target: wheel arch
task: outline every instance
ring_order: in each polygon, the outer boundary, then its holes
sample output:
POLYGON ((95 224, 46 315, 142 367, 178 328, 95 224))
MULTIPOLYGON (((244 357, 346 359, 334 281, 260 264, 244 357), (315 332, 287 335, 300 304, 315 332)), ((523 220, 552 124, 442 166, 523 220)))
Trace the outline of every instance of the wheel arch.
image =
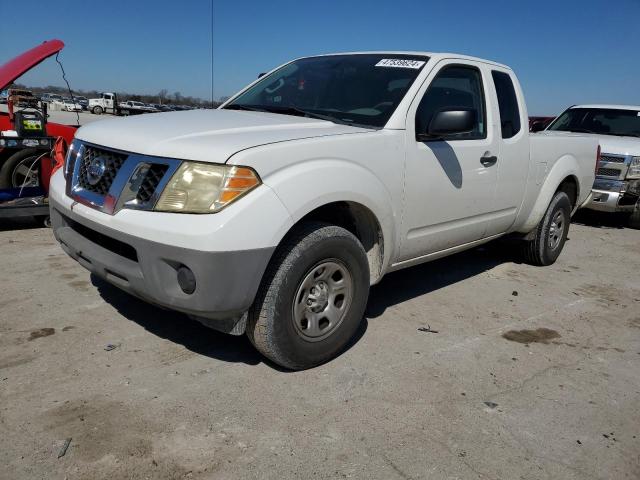
POLYGON ((529 215, 523 225, 517 230, 523 233, 529 233, 534 230, 544 215, 552 199, 558 191, 564 191, 569 197, 572 204, 572 215, 579 205, 579 200, 581 192, 580 183, 580 168, 576 159, 571 155, 565 155, 557 160, 553 165, 547 174, 541 186, 539 194, 529 215))
POLYGON ((385 254, 385 242, 382 227, 375 214, 367 207, 360 203, 352 201, 334 201, 317 207, 310 211, 299 219, 291 228, 285 237, 303 223, 315 221, 323 222, 341 227, 352 233, 361 243, 365 251, 369 265, 371 284, 376 283, 382 276, 385 254))
POLYGON ((358 164, 341 159, 321 159, 298 164, 276 172, 265 179, 265 185, 272 189, 289 212, 291 217, 293 228, 301 222, 310 220, 323 221, 341 226, 350 231, 359 239, 365 249, 369 262, 372 285, 377 283, 386 271, 395 247, 394 204, 390 193, 381 181, 369 170, 358 164))

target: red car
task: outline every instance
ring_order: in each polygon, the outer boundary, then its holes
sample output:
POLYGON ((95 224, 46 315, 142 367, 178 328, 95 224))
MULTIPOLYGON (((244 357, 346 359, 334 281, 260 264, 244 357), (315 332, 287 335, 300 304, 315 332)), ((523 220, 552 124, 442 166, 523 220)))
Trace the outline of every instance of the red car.
MULTIPOLYGON (((8 101, 8 112, 0 112, 0 217, 7 217, 33 215, 48 215, 46 200, 50 176, 56 167, 56 162, 60 164, 65 151, 64 144, 69 145, 78 127, 47 122, 46 106, 40 102, 27 90, 9 90, 8 101)), ((0 91, 7 89, 15 80, 50 56, 54 55, 64 48, 64 42, 53 39, 25 52, 0 66, 0 91)))
POLYGON ((536 132, 544 130, 556 117, 540 116, 533 116, 529 118, 529 131, 536 132))

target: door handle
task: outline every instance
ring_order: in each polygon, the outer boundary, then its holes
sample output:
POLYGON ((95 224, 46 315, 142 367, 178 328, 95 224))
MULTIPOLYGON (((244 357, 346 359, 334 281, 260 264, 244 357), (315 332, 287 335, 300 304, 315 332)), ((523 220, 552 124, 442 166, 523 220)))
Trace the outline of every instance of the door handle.
POLYGON ((488 156, 484 155, 486 156, 481 157, 480 162, 483 166, 488 167, 493 165, 496 164, 498 159, 497 156, 488 156))

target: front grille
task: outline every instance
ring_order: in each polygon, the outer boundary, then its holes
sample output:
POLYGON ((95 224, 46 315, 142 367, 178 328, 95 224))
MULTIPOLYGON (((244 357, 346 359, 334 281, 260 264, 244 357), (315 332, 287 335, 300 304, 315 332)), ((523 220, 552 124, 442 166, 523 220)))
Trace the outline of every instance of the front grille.
POLYGON ((597 175, 612 177, 616 177, 617 178, 620 174, 620 170, 609 168, 599 168, 597 172, 597 175))
POLYGON ((601 156, 601 160, 602 162, 615 163, 624 163, 625 160, 624 157, 613 156, 607 155, 603 155, 601 156))
POLYGON ((127 155, 118 153, 89 146, 85 146, 78 172, 78 183, 84 189, 102 195, 107 194, 119 170, 126 159, 127 155), (93 184, 89 181, 90 177, 89 170, 92 161, 100 156, 103 159, 105 166, 104 174, 93 184))
POLYGON ((136 196, 137 201, 142 204, 146 203, 151 199, 164 175, 168 169, 168 165, 162 164, 151 164, 148 169, 141 183, 136 196))

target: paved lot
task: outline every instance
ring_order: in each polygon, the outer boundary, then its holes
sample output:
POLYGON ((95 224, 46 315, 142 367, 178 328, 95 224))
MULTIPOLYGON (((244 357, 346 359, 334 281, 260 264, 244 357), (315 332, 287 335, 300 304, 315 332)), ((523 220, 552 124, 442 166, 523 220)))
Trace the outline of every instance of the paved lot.
POLYGON ((640 234, 597 216, 587 216, 586 225, 574 224, 564 253, 553 267, 535 268, 519 263, 507 244, 500 243, 391 275, 374 289, 360 335, 349 350, 333 362, 307 372, 287 373, 263 361, 245 339, 215 333, 184 317, 146 305, 97 280, 61 252, 49 231, 25 221, 0 223, 0 260, 3 272, 0 305, 0 479, 238 478, 487 479, 640 479, 640 234), (67 438, 72 438, 64 456, 57 458, 67 438), (420 332, 427 325, 439 333, 420 332))

